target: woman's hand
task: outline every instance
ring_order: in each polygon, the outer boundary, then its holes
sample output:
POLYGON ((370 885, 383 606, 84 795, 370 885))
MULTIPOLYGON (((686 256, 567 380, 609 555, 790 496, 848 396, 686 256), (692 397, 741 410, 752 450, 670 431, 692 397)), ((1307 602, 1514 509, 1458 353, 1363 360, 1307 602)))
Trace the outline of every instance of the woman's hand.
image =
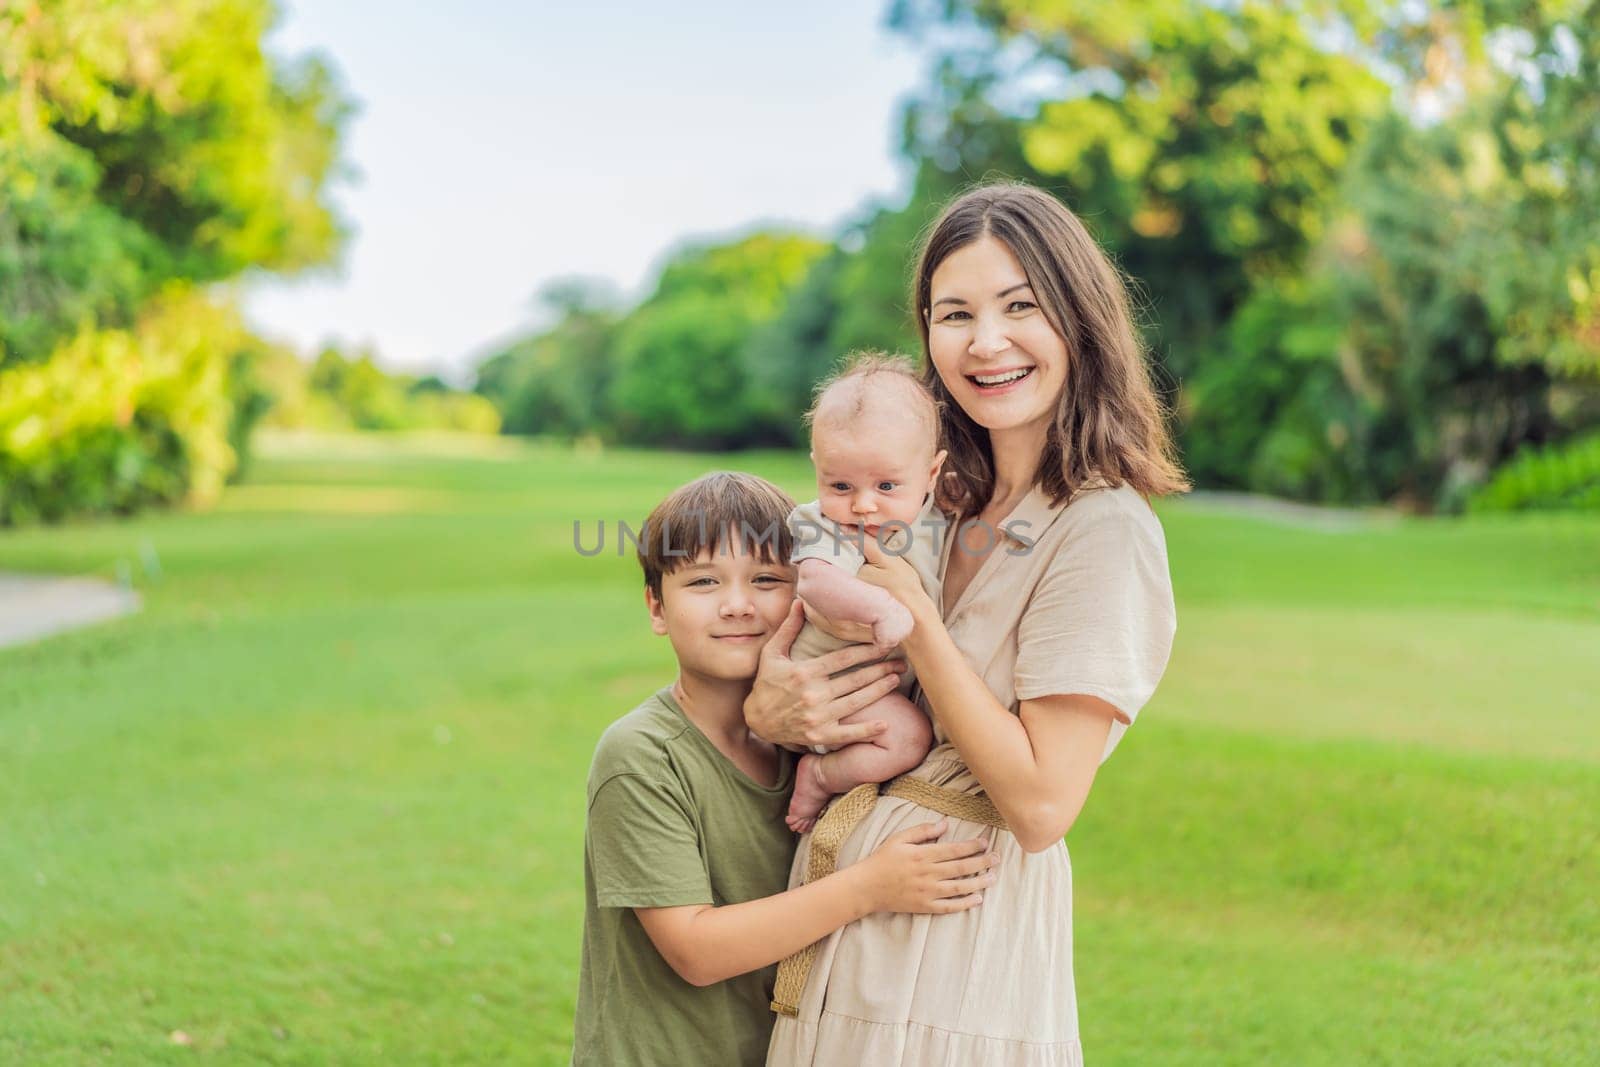
POLYGON ((848 870, 859 870, 872 911, 941 914, 967 910, 981 903, 984 890, 995 882, 997 859, 986 837, 944 842, 937 840, 948 828, 947 820, 941 819, 906 829, 889 837, 870 855, 848 870))
POLYGON ((775 744, 837 746, 874 738, 887 727, 881 720, 844 725, 837 721, 864 708, 896 689, 904 660, 890 660, 861 667, 882 656, 884 651, 871 645, 853 645, 814 659, 797 662, 789 658, 790 649, 804 621, 804 609, 797 598, 787 618, 763 648, 751 692, 743 705, 748 728, 764 739, 775 744))
POLYGON ((928 611, 938 615, 938 609, 929 597, 914 567, 902 556, 897 556, 884 551, 875 537, 865 537, 861 541, 866 562, 855 575, 861 580, 886 590, 911 611, 914 618, 920 619, 928 617, 928 611))

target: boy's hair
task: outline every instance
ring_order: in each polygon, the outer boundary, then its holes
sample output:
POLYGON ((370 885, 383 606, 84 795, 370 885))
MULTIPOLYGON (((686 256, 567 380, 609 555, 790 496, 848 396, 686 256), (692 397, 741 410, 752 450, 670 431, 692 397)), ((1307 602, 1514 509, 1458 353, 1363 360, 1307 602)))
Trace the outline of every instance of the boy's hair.
POLYGON ((863 415, 869 385, 880 384, 873 380, 882 375, 892 376, 887 384, 903 393, 908 408, 929 431, 934 440, 938 440, 940 403, 923 379, 910 357, 878 350, 864 350, 849 353, 833 371, 816 384, 813 394, 813 402, 804 415, 804 423, 813 428, 825 397, 837 387, 853 388, 847 401, 850 405, 849 416, 863 415))
POLYGON ((796 503, 783 491, 760 477, 740 472, 715 471, 673 490, 649 515, 637 541, 637 553, 647 586, 660 600, 664 576, 694 562, 704 552, 729 552, 728 535, 736 531, 746 552, 773 563, 787 564, 793 552, 793 539, 786 520, 796 503))

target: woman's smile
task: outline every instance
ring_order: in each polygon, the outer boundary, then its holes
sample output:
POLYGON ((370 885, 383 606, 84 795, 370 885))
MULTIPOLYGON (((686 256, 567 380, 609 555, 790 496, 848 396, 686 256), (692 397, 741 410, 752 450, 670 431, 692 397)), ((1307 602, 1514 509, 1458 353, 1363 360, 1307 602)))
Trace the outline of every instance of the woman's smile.
POLYGON ((1008 370, 964 375, 980 394, 987 396, 1002 395, 1020 388, 1021 384, 1032 376, 1034 367, 1025 367, 1008 370))

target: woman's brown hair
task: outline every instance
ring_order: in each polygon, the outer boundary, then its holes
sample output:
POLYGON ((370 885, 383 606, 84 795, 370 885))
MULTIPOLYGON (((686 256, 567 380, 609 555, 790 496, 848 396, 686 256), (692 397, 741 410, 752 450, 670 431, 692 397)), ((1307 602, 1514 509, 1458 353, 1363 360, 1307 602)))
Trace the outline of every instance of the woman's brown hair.
POLYGON ((932 275, 950 254, 989 235, 1003 243, 1018 260, 1048 321, 1065 342, 1068 355, 1066 377, 1035 480, 1057 507, 1100 478, 1113 487, 1127 483, 1148 498, 1189 489, 1166 422, 1167 409, 1154 389, 1143 345, 1135 328, 1124 278, 1073 213, 1049 193, 1023 183, 981 185, 953 200, 933 226, 920 253, 912 297, 924 353, 923 378, 941 404, 943 447, 949 450, 945 491, 962 518, 978 513, 991 498, 996 483, 989 434, 966 413, 945 386, 933 363, 929 342, 932 275))

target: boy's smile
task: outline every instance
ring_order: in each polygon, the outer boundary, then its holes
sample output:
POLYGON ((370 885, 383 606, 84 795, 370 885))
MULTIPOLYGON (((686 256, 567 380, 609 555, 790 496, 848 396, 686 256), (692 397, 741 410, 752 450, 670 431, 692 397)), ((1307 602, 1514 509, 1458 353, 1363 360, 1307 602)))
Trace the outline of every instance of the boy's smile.
POLYGON ((705 550, 695 560, 663 576, 660 600, 647 587, 646 595, 653 631, 670 639, 682 672, 720 681, 747 681, 755 676, 762 647, 787 616, 793 599, 795 572, 792 566, 751 555, 736 535, 725 540, 716 550, 705 550))

